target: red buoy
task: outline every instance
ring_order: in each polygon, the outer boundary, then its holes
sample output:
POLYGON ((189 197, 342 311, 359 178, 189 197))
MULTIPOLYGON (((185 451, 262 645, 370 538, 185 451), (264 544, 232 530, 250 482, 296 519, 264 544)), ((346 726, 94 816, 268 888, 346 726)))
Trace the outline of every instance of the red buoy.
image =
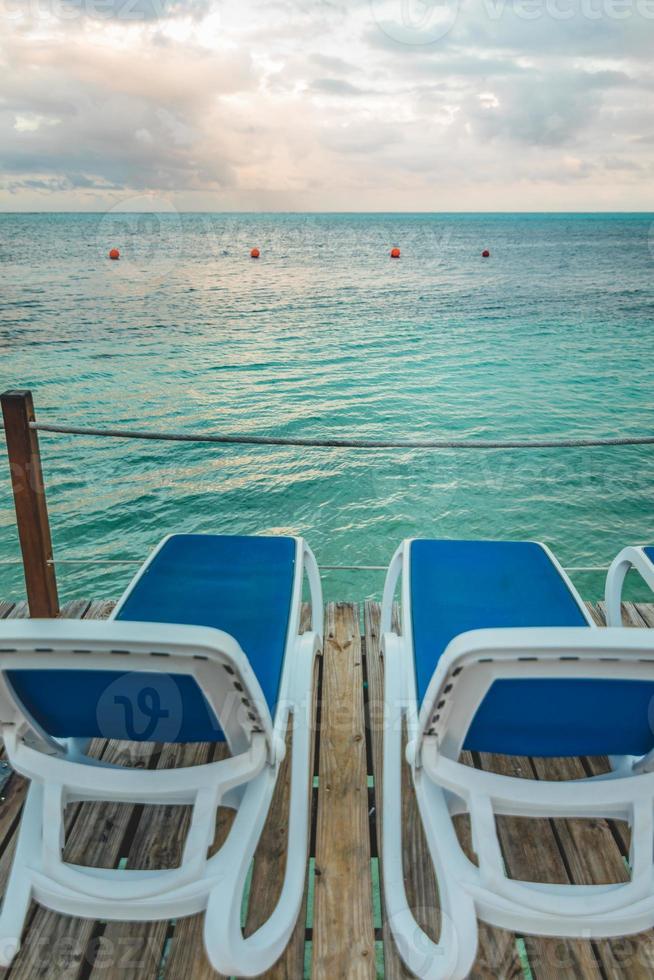
POLYGON ((250 254, 252 259, 256 259, 260 257, 260 251, 257 247, 253 248, 252 249, 250 254))
POLYGON ((390 257, 394 259, 399 259, 401 254, 400 249, 399 247, 393 247, 390 252, 390 257))
POLYGON ((109 258, 112 260, 119 260, 120 256, 120 251, 116 248, 112 248, 109 252, 109 258))
POLYGON ((484 249, 482 252, 482 257, 487 258, 491 257, 490 256, 490 252, 488 249, 484 249))

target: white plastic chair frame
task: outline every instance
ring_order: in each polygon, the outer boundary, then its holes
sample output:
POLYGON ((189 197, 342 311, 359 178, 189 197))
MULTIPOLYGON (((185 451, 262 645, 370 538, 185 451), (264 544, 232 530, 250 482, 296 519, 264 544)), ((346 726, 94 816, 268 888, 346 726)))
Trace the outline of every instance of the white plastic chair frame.
POLYGON ((625 547, 615 558, 608 570, 605 588, 605 601, 607 625, 617 627, 622 625, 621 606, 623 589, 626 576, 632 568, 638 572, 652 591, 654 591, 654 566, 641 546, 625 547))
POLYGON ((236 640, 222 631, 201 627, 123 621, 15 620, 0 623, 0 727, 11 767, 31 780, 19 831, 16 851, 0 916, 0 964, 9 965, 17 952, 30 900, 68 915, 109 920, 141 921, 177 918, 206 910, 204 937, 207 953, 214 967, 224 975, 255 976, 271 967, 286 947, 302 905, 308 849, 313 729, 313 687, 315 659, 321 650, 323 605, 319 574, 313 554, 302 539, 296 539, 296 565, 279 697, 273 720, 254 672, 236 640), (110 765, 85 756, 86 745, 77 739, 52 739, 21 708, 6 677, 6 671, 48 669, 142 671, 192 676, 205 696, 226 737, 231 756, 215 763, 169 770, 142 770, 110 765), (82 800, 107 800, 131 803, 192 805, 192 817, 179 868, 149 871, 100 869, 72 865, 63 861, 65 805, 82 800), (292 716, 291 789, 286 870, 279 902, 268 920, 251 937, 243 938, 240 919, 247 874, 268 813, 285 749, 285 736, 292 716), (237 811, 227 839, 216 855, 208 857, 220 805, 237 811), (303 574, 308 576, 312 605, 312 630, 299 635, 303 574))
POLYGON ((418 977, 434 980, 466 978, 474 963, 477 946, 477 917, 499 928, 538 935, 593 938, 627 935, 654 925, 654 774, 646 771, 648 758, 613 757, 611 773, 571 782, 520 779, 478 770, 457 762, 467 731, 485 694, 496 679, 591 678, 654 680, 654 637, 648 631, 594 628, 588 615, 589 627, 477 630, 455 637, 440 658, 420 709, 418 705, 411 628, 409 541, 402 544, 388 571, 382 609, 382 647, 385 675, 383 818, 383 874, 386 914, 402 959, 418 977), (496 826, 496 815, 535 817, 604 817, 628 821, 632 830, 629 883, 600 886, 559 885, 513 880, 506 876, 496 826), (401 782, 403 723, 409 732, 406 754, 438 884, 441 908, 441 931, 438 943, 431 940, 415 920, 406 896, 402 859, 401 782), (473 846, 480 865, 472 864, 459 844, 452 819, 455 814, 470 813, 473 846), (399 576, 402 575, 402 635, 391 632, 392 605, 399 576))

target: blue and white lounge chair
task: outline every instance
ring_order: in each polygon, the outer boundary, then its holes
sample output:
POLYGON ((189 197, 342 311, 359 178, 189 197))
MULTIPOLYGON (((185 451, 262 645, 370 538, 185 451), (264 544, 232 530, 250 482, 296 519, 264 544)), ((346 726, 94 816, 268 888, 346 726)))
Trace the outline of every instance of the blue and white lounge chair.
POLYGON ((7 754, 13 768, 31 780, 0 920, 0 961, 8 966, 18 948, 30 899, 68 915, 133 921, 177 918, 206 910, 204 937, 209 960, 224 975, 253 976, 269 968, 285 949, 302 904, 308 848, 314 666, 322 638, 322 595, 315 557, 301 538, 174 535, 164 540, 133 581, 109 621, 32 620, 0 622, 0 723, 7 754), (162 871, 106 870, 71 865, 62 860, 63 812, 67 803, 81 800, 110 800, 128 803, 191 804, 192 818, 180 867, 162 871), (288 854, 282 893, 274 913, 258 931, 244 940, 240 925, 242 897, 250 864, 264 825, 283 758, 288 719, 292 718, 291 792, 288 854), (84 754, 93 737, 159 742, 227 742, 231 756, 221 761, 182 769, 146 770, 104 765, 84 754), (209 858, 219 805, 235 808, 236 816, 225 844, 209 858), (308 575, 312 602, 312 629, 299 636, 303 573, 308 575))
POLYGON ((430 979, 466 977, 473 964, 477 945, 477 919, 520 933, 589 938, 634 933, 654 925, 654 773, 650 771, 654 738, 650 721, 654 692, 654 639, 650 630, 596 629, 568 578, 546 547, 535 543, 411 540, 399 547, 388 571, 382 610, 385 695, 383 814, 383 876, 387 917, 402 958, 417 976, 430 979), (496 828, 496 816, 610 818, 627 820, 632 827, 631 880, 624 884, 585 887, 512 880, 506 875, 496 828), (438 883, 443 923, 438 943, 432 942, 415 921, 406 897, 402 864, 401 773, 402 723, 408 730, 407 758, 438 883), (462 749, 522 756, 609 755, 613 768, 607 775, 570 782, 531 781, 478 770, 458 761, 462 749), (478 867, 467 858, 456 837, 452 816, 469 812, 478 867), (391 632, 392 603, 401 576, 401 635, 391 632))
POLYGON ((633 568, 637 570, 648 586, 654 591, 654 547, 649 546, 636 546, 625 548, 617 555, 609 568, 606 581, 605 594, 606 617, 608 626, 622 626, 621 608, 623 587, 627 573, 633 568))

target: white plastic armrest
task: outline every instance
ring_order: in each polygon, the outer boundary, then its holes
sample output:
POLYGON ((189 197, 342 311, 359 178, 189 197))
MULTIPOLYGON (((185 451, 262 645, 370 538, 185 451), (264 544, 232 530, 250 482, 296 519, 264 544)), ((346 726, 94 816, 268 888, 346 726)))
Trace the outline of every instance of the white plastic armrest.
POLYGON ((315 556, 304 540, 302 546, 303 567, 309 583, 311 602, 312 631, 318 637, 322 648, 324 612, 322 588, 319 570, 315 556))
POLYGON ((605 593, 606 612, 607 626, 622 626, 622 619, 621 610, 623 586, 627 573, 633 568, 637 570, 650 589, 654 592, 654 566, 641 547, 627 547, 618 554, 612 563, 607 574, 605 593))
POLYGON ((392 557, 386 576, 382 601, 380 630, 382 635, 392 632, 392 616, 394 599, 398 581, 403 569, 404 555, 406 542, 403 542, 398 548, 392 557))

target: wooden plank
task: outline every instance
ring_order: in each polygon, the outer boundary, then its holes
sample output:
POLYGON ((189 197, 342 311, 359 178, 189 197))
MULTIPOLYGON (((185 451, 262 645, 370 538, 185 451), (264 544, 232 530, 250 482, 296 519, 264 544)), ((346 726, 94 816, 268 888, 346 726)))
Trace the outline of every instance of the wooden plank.
MULTIPOLYGON (((95 964, 89 975, 89 980, 143 980, 158 977, 169 925, 168 920, 150 922, 111 921, 106 925, 99 944, 101 951, 95 964)), ((178 867, 190 821, 190 807, 182 807, 145 805, 141 807, 136 828, 132 823, 125 863, 126 867, 141 870, 178 867)), ((165 769, 201 765, 213 759, 213 745, 204 743, 166 744, 158 756, 156 768, 165 769)))
POLYGON ((15 507, 17 526, 22 555, 26 586, 31 615, 35 617, 52 617, 57 615, 59 610, 51 537, 37 432, 29 426, 35 416, 31 391, 21 389, 5 391, 0 397, 4 420, 4 427, 15 507))
MULTIPOLYGON (((373 976, 371 907, 359 938, 367 936, 368 955, 352 960, 352 910, 369 900, 369 862, 361 859, 360 843, 368 843, 366 823, 340 843, 330 860, 323 824, 340 793, 347 793, 347 781, 335 764, 345 743, 351 753, 356 732, 358 682, 353 680, 360 641, 353 607, 334 607, 328 620, 328 682, 335 693, 330 712, 324 708, 323 722, 332 734, 319 768, 328 803, 319 799, 318 866, 314 936, 314 976, 373 976), (354 843, 354 861, 348 852, 347 871, 349 895, 337 883, 345 851, 354 843), (350 678, 350 708, 348 713, 344 674, 350 678), (353 867, 361 872, 350 882, 353 867), (352 621, 344 628, 347 610, 352 621), (359 896, 353 906, 351 892, 359 896), (325 777, 336 774, 331 784, 325 777)), ((143 935, 119 934, 123 941, 110 947, 115 923, 102 934, 96 923, 65 918, 37 908, 28 939, 11 972, 12 976, 80 979, 89 975, 149 978, 164 949, 170 925, 155 925, 155 941, 145 941, 147 957, 129 961, 138 941, 143 948, 143 935), (57 929, 43 929, 42 915, 58 921, 57 929)), ((549 830, 538 821, 529 833, 525 821, 516 821, 513 827, 502 817, 499 831, 510 872, 517 877, 532 877, 537 866, 543 879, 575 882, 623 879, 623 857, 628 848, 628 833, 620 823, 552 820, 549 830)), ((654 933, 640 936, 592 943, 526 937, 525 943, 533 978, 620 977, 644 980, 654 974, 654 933)), ((202 915, 176 922, 163 974, 167 980, 177 980, 191 971, 194 980, 215 980, 219 976, 207 965, 202 943, 202 915)), ((97 818, 81 820, 72 807, 66 858, 87 863, 113 863, 110 853, 121 830, 110 813, 110 827, 97 818), (87 834, 88 824, 101 823, 97 834, 87 834)), ((383 699, 383 665, 379 656, 378 605, 368 604, 366 619, 371 744, 377 794, 381 789, 382 730, 376 722, 383 699)), ((512 935, 481 925, 480 954, 470 977, 512 977, 521 975, 512 935)), ((0 888, 6 879, 15 841, 14 831, 24 796, 24 781, 14 775, 0 807, 0 888)), ((561 779, 602 770, 603 760, 564 760, 546 764, 539 760, 512 760, 506 771, 551 778, 553 764, 561 779)), ((654 626, 654 604, 624 604, 624 621, 631 625, 654 626)), ((107 616, 114 604, 108 601, 84 602, 68 603, 62 612, 67 615, 107 616)), ((385 951, 386 977, 408 977, 390 942, 385 951)), ((303 929, 291 956, 295 973, 281 961, 276 976, 295 977, 302 975, 298 950, 303 947, 303 929)), ((275 808, 270 842, 278 836, 278 865, 283 861, 281 808, 275 808)), ((3 603, 0 610, 21 618, 27 614, 26 603, 3 603)), ((248 929, 257 921, 258 897, 248 913, 248 929)), ((425 895, 425 882, 407 885, 410 894, 425 895)), ((590 608, 597 623, 603 622, 602 605, 590 608)), ((358 810, 350 804, 355 797, 350 786, 348 821, 358 810)), ((125 834, 117 851, 127 853, 130 841, 125 834)), ((178 842, 179 826, 170 824, 171 837, 178 842)), ((266 860, 273 876, 272 842, 266 860)), ((492 766, 502 772, 502 762, 495 756, 492 766)), ((359 760, 359 776, 365 772, 365 760, 359 760)), ((465 848, 467 832, 459 832, 465 848)), ((253 895, 260 889, 253 877, 253 895)), ((411 865, 421 866, 414 853, 411 865)), ((365 777, 360 780, 360 796, 365 785, 365 777)), ((130 837, 135 825, 132 813, 130 837)))
POLYGON ((88 619, 105 619, 109 616, 116 604, 115 600, 92 600, 90 603, 88 608, 85 613, 83 618, 88 619))
MULTIPOLYGON (((4 788, 3 794, 0 798, 0 895, 4 892, 13 857, 16 841, 15 837, 28 785, 27 781, 17 773, 13 773, 4 788)), ((82 608, 87 612, 90 604, 86 601, 70 603, 62 609, 61 616, 66 615, 70 618, 76 618, 76 612, 81 612, 82 608)), ((0 603, 0 618, 12 610, 16 604, 12 602, 0 603)), ((27 612, 26 604, 22 603, 20 612, 27 612)))
MULTIPOLYGON (((35 907, 22 948, 12 968, 11 976, 50 978, 54 980, 73 980, 88 971, 88 961, 94 954, 90 947, 96 926, 93 920, 83 920, 63 916, 41 907, 35 907)), ((114 867, 120 856, 131 815, 131 808, 104 803, 69 806, 66 824, 67 830, 66 859, 76 863, 114 867)), ((91 753, 113 763, 146 766, 155 747, 144 750, 140 745, 125 743, 107 743, 98 739, 93 745, 91 753)), ((105 618, 113 604, 105 601, 93 602, 80 601, 66 605, 69 615, 75 613, 91 619, 105 618)))
POLYGON ((4 787, 0 802, 0 846, 1 850, 0 863, 0 896, 4 893, 15 849, 16 839, 15 837, 27 790, 28 783, 23 777, 16 773, 12 773, 4 787))
POLYGON ((223 975, 214 970, 209 962, 205 952, 203 935, 204 923, 204 912, 202 914, 186 917, 177 921, 166 960, 164 976, 166 980, 227 980, 223 975))
MULTIPOLYGON (((640 603, 622 603, 622 624, 627 627, 638 628, 654 626, 654 604, 640 603)), ((600 602, 596 604, 585 603, 590 612, 595 623, 600 626, 606 626, 606 611, 604 602, 600 602)))
MULTIPOLYGON (((649 931, 638 935, 610 940, 596 941, 595 945, 606 976, 613 978, 621 977, 645 980, 654 974, 654 931, 649 931)), ((626 873, 624 861, 628 859, 630 831, 622 821, 604 821, 613 839, 613 847, 609 846, 598 854, 587 850, 577 854, 572 849, 586 845, 571 833, 569 838, 562 834, 561 841, 567 859, 573 868, 582 863, 581 877, 590 878, 589 869, 598 858, 610 860, 611 875, 604 873, 605 880, 624 880, 626 873)), ((652 604, 627 604, 622 606, 622 617, 624 625, 649 627, 654 626, 654 608, 652 604)), ((598 775, 608 771, 608 760, 601 758, 585 758, 582 763, 584 771, 591 775, 598 775)), ((594 621, 601 626, 605 626, 605 604, 601 603, 592 609, 594 621)), ((590 846, 597 846, 599 842, 588 841, 590 846)), ((576 821, 566 821, 574 827, 576 821)))
POLYGON ((604 626, 605 624, 604 618, 602 613, 598 606, 592 603, 585 603, 586 606, 595 624, 599 626, 604 626))
POLYGON ((469 980, 525 980, 525 971, 518 955, 517 940, 514 934, 505 930, 492 927, 485 923, 478 920, 478 947, 477 958, 469 976, 469 980))
POLYGON ((642 619, 646 627, 650 628, 654 627, 654 603, 637 603, 636 606, 638 613, 642 619))
MULTIPOLYGON (((110 977, 119 974, 122 980, 133 975, 142 980, 145 971, 153 976, 157 976, 169 923, 110 923, 102 935, 98 936, 89 959, 92 963, 90 976, 110 977), (145 958, 138 949, 145 944, 145 958)), ((199 968, 200 952, 203 951, 201 930, 191 936, 187 926, 202 917, 194 916, 180 922, 176 928, 168 962, 167 976, 175 977, 177 963, 183 965, 184 975, 188 976, 189 963, 193 961, 193 976, 199 979, 205 975, 199 968), (190 947, 181 941, 186 933, 192 940, 190 947)), ((148 867, 148 861, 154 861, 152 852, 148 853, 142 838, 146 828, 158 830, 164 841, 167 837, 166 822, 170 820, 171 812, 159 814, 159 822, 149 821, 149 810, 156 814, 157 808, 145 807, 138 825, 140 831, 130 845, 128 864, 133 867, 148 867)), ((85 619, 107 619, 116 604, 113 599, 96 599, 89 604, 85 619)), ((171 835, 179 851, 179 833, 188 818, 187 814, 176 829, 172 823, 171 835)), ((185 764, 183 756, 175 755, 175 761, 167 754, 158 761, 167 765, 174 761, 176 765, 185 764)), ((194 747, 206 761, 213 750, 207 746, 194 747)), ((207 965, 206 977, 217 978, 217 974, 207 965)), ((157 859, 161 860, 161 850, 156 850, 157 859)), ((226 753, 226 749, 220 746, 219 751, 226 753)), ((194 764, 187 760, 186 764, 194 764)))
MULTIPOLYGON (((277 788, 271 805, 270 816, 265 826, 255 857, 245 929, 245 934, 250 935, 270 915, 276 903, 281 888, 288 844, 286 821, 288 811, 290 758, 288 754, 281 769, 277 788)), ((189 975, 189 962, 193 964, 193 980, 216 980, 219 976, 206 959, 202 936, 204 915, 184 918, 176 924, 165 966, 165 980, 181 980, 189 975)), ((267 979, 286 977, 293 980, 303 974, 307 890, 305 886, 304 904, 294 933, 284 954, 275 966, 265 974, 267 979)), ((232 821, 232 811, 220 810, 213 852, 222 845, 232 821)), ((301 634, 310 624, 310 607, 304 604, 300 626, 301 634)), ((228 752, 225 746, 217 746, 216 759, 226 757, 228 752)), ((316 688, 314 686, 314 712, 316 688)))
MULTIPOLYGON (((477 956, 470 974, 470 980, 515 980, 524 978, 524 971, 518 949, 518 940, 513 932, 491 926, 478 920, 478 943, 477 956)), ((458 838, 465 855, 475 864, 476 857, 472 844, 470 819, 461 815, 453 818, 458 838)), ((474 766, 473 754, 469 752, 462 752, 459 760, 464 764, 474 766)))
POLYGON ((384 713, 384 679, 380 645, 380 603, 366 601, 364 609, 365 660, 368 689, 368 736, 370 740, 373 772, 374 828, 376 839, 376 849, 379 856, 379 878, 381 893, 382 929, 384 965, 384 976, 390 980, 401 980, 413 976, 406 968, 398 953, 387 919, 383 893, 382 829, 383 825, 383 812, 381 804, 383 789, 383 735, 384 713))
MULTIPOLYGON (((288 816, 290 800, 290 752, 292 741, 289 730, 286 738, 287 754, 280 770, 280 774, 271 805, 271 809, 254 860, 244 935, 250 936, 266 922, 276 907, 281 891, 286 865, 288 845, 288 816)), ((292 980, 303 974, 306 926, 306 901, 308 878, 307 873, 303 904, 294 933, 283 955, 266 974, 267 978, 286 978, 292 980)), ((310 792, 308 806, 312 805, 310 792)))
POLYGON ((12 607, 5 617, 7 619, 20 619, 29 618, 29 608, 26 600, 21 600, 13 605, 12 607))
POLYGON ((315 899, 313 937, 313 977, 319 980, 347 977, 353 980, 375 977, 375 961, 367 787, 367 775, 361 645, 357 607, 349 604, 330 604, 327 609, 321 712, 319 779, 315 873, 315 899))
MULTIPOLYGON (((614 882, 626 882, 630 878, 623 857, 628 853, 628 843, 624 839, 622 852, 616 841, 617 828, 621 827, 620 833, 624 834, 623 825, 601 819, 556 819, 553 824, 561 852, 574 884, 608 884, 614 882)), ((595 941, 593 945, 604 974, 611 977, 624 976, 639 978, 651 977, 651 967, 654 962, 654 934, 651 930, 637 937, 638 956, 627 955, 630 950, 633 955, 634 937, 629 944, 625 939, 595 941), (630 973, 624 975, 621 971, 628 960, 630 973)), ((553 778, 570 780, 584 778, 588 773, 581 759, 564 758, 560 759, 532 759, 534 770, 538 778, 553 778)), ((596 760, 597 766, 601 766, 600 760, 596 760)))
MULTIPOLYGON (((629 602, 623 602, 621 607, 622 615, 622 626, 629 627, 641 628, 647 624, 641 615, 637 604, 629 602)), ((604 602, 599 602, 596 607, 600 625, 606 625, 606 610, 604 602)))
MULTIPOLYGON (((381 803, 383 791, 383 735, 384 713, 384 683, 383 662, 381 657, 380 614, 380 603, 366 602, 364 608, 364 627, 368 692, 368 729, 371 742, 374 784, 375 827, 377 851, 379 858, 379 878, 382 891, 382 930, 384 953, 384 976, 389 980, 404 980, 413 975, 405 966, 399 955, 387 921, 383 893, 383 867, 381 843, 382 839, 383 813, 381 803)), ((413 893, 417 891, 415 884, 416 873, 425 880, 421 890, 429 895, 428 902, 437 903, 437 888, 422 826, 418 830, 418 836, 413 846, 419 852, 417 864, 407 863, 405 873, 411 881, 413 893)), ((410 808, 415 807, 415 794, 403 770, 402 790, 404 803, 408 802, 410 808)))
MULTIPOLYGON (((402 778, 404 842, 404 867, 407 896, 421 926, 436 941, 439 933, 438 911, 439 907, 438 890, 428 847, 417 805, 408 765, 404 762, 402 778)), ((371 739, 375 793, 375 821, 378 850, 380 854, 383 817, 380 805, 383 787, 383 713, 384 705, 383 664, 380 647, 380 607, 378 603, 366 602, 364 613, 367 673, 369 696, 369 727, 371 739)), ((514 935, 504 930, 494 929, 480 922, 478 957, 470 976, 479 979, 500 977, 506 980, 523 976, 514 935)), ((382 900, 384 955, 384 976, 390 980, 401 980, 413 976, 401 961, 387 923, 382 900)), ((457 819, 457 834, 466 853, 471 854, 470 835, 469 828, 457 819)), ((383 881, 383 863, 380 859, 380 881, 383 881)))
MULTIPOLYGON (((99 951, 89 949, 97 926, 93 920, 68 917, 38 906, 30 923, 26 940, 11 969, 12 979, 31 980, 36 977, 45 980, 76 980, 81 974, 86 975, 89 960, 99 951)), ((115 867, 125 852, 125 839, 132 823, 133 807, 107 802, 96 802, 71 806, 67 815, 67 840, 64 854, 67 861, 90 866, 115 867)), ((152 762, 156 746, 136 743, 108 743, 103 759, 114 764, 148 768, 152 762)))
MULTIPOLYGON (((265 826, 255 855, 244 935, 252 935, 270 916, 276 907, 282 888, 289 844, 288 837, 288 816, 291 796, 290 773, 292 739, 290 727, 286 737, 287 752, 281 767, 268 819, 265 826)), ((266 974, 267 980, 295 980, 304 973, 306 934, 306 917, 309 877, 308 871, 309 855, 307 851, 307 870, 302 908, 294 931, 284 953, 277 962, 266 974)), ((319 660, 316 660, 312 693, 312 712, 309 721, 315 751, 315 724, 318 690, 319 660)), ((310 606, 304 603, 300 625, 300 634, 310 628, 311 618, 310 606)), ((310 809, 310 822, 313 792, 311 784, 307 804, 310 809)), ((312 751, 310 772, 314 772, 314 752, 312 751)))
MULTIPOLYGON (((508 874, 517 879, 532 880, 538 873, 538 880, 550 883, 570 883, 571 879, 560 851, 552 824, 549 820, 535 820, 511 817, 499 817, 497 821, 499 837, 508 874)), ((592 946, 589 942, 566 939, 525 936, 524 940, 531 971, 538 979, 575 980, 580 977, 595 980, 599 977, 599 965, 592 946)), ((480 768, 505 775, 522 778, 533 778, 535 774, 529 758, 484 754, 474 755, 480 768)))
MULTIPOLYGON (((190 977, 194 980, 227 980, 223 976, 214 970, 210 964, 205 953, 203 937, 204 921, 204 913, 182 918, 176 922, 165 964, 165 980, 186 980, 190 977)), ((210 853, 215 853, 225 841, 233 821, 234 811, 222 807, 218 814, 215 839, 210 853)), ((216 745, 214 756, 215 761, 230 756, 226 744, 216 745)))
MULTIPOLYGON (((282 885, 288 843, 287 836, 287 818, 290 787, 289 772, 290 756, 287 752, 279 777, 270 812, 255 857, 244 933, 249 936, 267 919, 275 907, 282 885)), ((204 951, 202 934, 204 915, 185 918, 176 924, 165 968, 165 980, 179 980, 188 976, 189 963, 193 963, 193 980, 214 980, 219 977, 209 964, 204 951)), ((293 980, 302 975, 304 962, 307 889, 305 885, 304 903, 295 931, 282 957, 265 975, 267 979, 282 978, 293 980)), ((231 811, 222 810, 219 816, 214 851, 221 845, 231 824, 231 811)), ((304 603, 299 632, 304 632, 310 625, 310 607, 304 603)), ((219 746, 220 758, 228 754, 224 746, 219 746)), ((314 713, 318 686, 314 684, 314 713)), ((287 737, 287 749, 290 749, 290 737, 287 737)))
POLYGON ((59 618, 68 619, 81 619, 85 617, 90 605, 90 601, 86 599, 75 599, 67 602, 63 605, 59 613, 59 618))

